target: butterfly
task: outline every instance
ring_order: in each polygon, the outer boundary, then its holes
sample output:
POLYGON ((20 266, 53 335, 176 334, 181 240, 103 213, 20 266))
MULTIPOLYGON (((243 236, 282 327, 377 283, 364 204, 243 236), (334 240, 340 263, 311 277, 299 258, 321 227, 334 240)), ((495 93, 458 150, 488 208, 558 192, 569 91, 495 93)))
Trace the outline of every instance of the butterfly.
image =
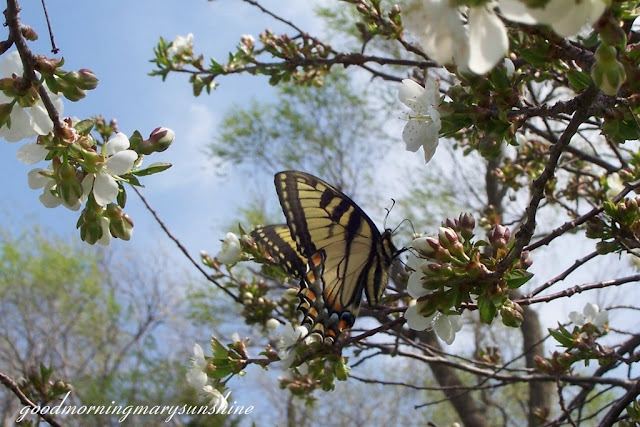
POLYGON ((359 206, 343 193, 318 177, 299 171, 282 171, 275 174, 274 181, 281 206, 286 218, 286 224, 270 225, 255 229, 251 234, 256 244, 291 275, 300 279, 299 304, 298 308, 303 314, 303 324, 313 333, 318 333, 325 341, 333 342, 341 332, 353 326, 364 293, 370 306, 378 306, 388 282, 388 271, 394 258, 401 252, 396 249, 391 240, 391 230, 387 229, 381 234, 374 223, 359 206))

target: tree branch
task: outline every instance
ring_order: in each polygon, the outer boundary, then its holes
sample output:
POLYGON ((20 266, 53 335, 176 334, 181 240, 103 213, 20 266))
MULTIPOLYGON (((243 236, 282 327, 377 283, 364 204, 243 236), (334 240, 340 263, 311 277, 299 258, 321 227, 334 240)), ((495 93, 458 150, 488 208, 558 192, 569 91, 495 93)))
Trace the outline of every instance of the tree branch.
MULTIPOLYGON (((0 382, 8 388, 12 393, 16 395, 23 404, 32 408, 33 409, 39 409, 39 405, 36 404, 29 399, 22 391, 16 382, 10 377, 4 373, 0 372, 0 382)), ((53 418, 50 415, 41 413, 38 411, 37 415, 40 417, 52 426, 57 427, 61 427, 61 425, 53 418)))

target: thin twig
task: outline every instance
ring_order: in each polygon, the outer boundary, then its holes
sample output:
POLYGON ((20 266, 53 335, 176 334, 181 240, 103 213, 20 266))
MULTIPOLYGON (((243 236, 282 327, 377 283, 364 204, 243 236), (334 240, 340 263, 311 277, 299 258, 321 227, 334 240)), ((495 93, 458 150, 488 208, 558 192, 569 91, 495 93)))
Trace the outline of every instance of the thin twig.
POLYGON ((232 298, 237 302, 241 302, 241 299, 210 276, 204 268, 191 256, 186 248, 172 233, 160 218, 155 210, 150 205, 146 199, 136 187, 132 186, 133 190, 139 197, 143 203, 146 209, 150 212, 152 216, 167 236, 177 245, 180 250, 193 265, 204 275, 206 279, 212 283, 232 298))
POLYGON ((53 54, 57 54, 59 52, 59 48, 56 46, 53 33, 51 24, 46 5, 45 0, 41 0, 42 7, 44 12, 47 25, 50 38, 51 46, 52 46, 52 50, 51 50, 53 54))

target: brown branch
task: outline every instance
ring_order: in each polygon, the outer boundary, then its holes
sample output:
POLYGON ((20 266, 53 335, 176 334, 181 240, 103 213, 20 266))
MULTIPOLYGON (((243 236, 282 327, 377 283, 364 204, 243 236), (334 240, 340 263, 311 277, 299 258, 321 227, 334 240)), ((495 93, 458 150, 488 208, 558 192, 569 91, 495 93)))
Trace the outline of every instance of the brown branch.
POLYGON ((498 265, 494 274, 499 276, 503 274, 521 254, 525 247, 530 241, 534 233, 536 226, 536 219, 537 213, 540 203, 544 197, 546 185, 553 176, 561 155, 583 122, 589 118, 589 107, 598 94, 598 90, 592 87, 577 97, 578 106, 572 118, 557 142, 550 148, 549 158, 543 171, 538 178, 533 181, 531 188, 531 200, 525 212, 525 221, 516 234, 514 245, 508 254, 498 265))
POLYGON ((552 286, 557 282, 562 281, 578 268, 599 255, 598 251, 594 251, 589 254, 581 258, 576 260, 571 266, 555 277, 549 280, 524 297, 526 298, 530 298, 542 292, 552 286))
POLYGON ((608 427, 613 425, 617 421, 620 414, 626 407, 640 395, 640 380, 635 382, 635 386, 631 388, 619 399, 616 402, 611 408, 605 415, 598 425, 600 427, 608 427))
POLYGON ((516 300, 517 303, 521 305, 530 305, 538 303, 547 302, 560 298, 567 297, 567 298, 586 291, 622 285, 628 283, 636 282, 640 281, 640 274, 636 274, 634 275, 628 276, 612 280, 603 281, 589 284, 574 286, 559 292, 545 296, 530 298, 524 298, 516 300))
POLYGON ((237 302, 241 303, 241 299, 210 276, 207 272, 189 253, 185 246, 181 243, 179 239, 175 237, 158 215, 156 211, 152 208, 146 199, 135 186, 131 186, 135 193, 139 196, 145 207, 151 214, 154 219, 158 224, 166 235, 177 245, 179 249, 197 270, 203 274, 205 278, 232 298, 237 302))
MULTIPOLYGON (((567 222, 552 231, 545 237, 525 247, 524 250, 531 251, 540 247, 547 245, 556 238, 568 231, 581 225, 604 211, 604 206, 594 208, 576 219, 567 222)), ((612 199, 612 202, 616 203, 623 199, 630 192, 640 188, 640 181, 635 181, 626 185, 624 190, 612 199)))
POLYGON ((28 406, 37 411, 37 415, 40 417, 52 426, 57 427, 62 427, 54 418, 47 414, 41 413, 39 411, 40 406, 30 400, 22 391, 17 383, 10 377, 4 373, 0 372, 0 382, 8 388, 12 393, 16 395, 21 402, 26 406, 28 406))
MULTIPOLYGON (((568 406, 568 410, 571 411, 576 408, 582 407, 588 395, 594 389, 595 384, 583 386, 583 389, 576 395, 568 406)), ((635 335, 616 349, 616 356, 620 357, 631 352, 640 345, 640 335, 635 335)), ((618 360, 614 360, 602 366, 601 366, 594 372, 593 376, 599 377, 618 366, 618 360)), ((566 419, 566 414, 564 414, 552 422, 548 425, 558 425, 566 419)))
POLYGON ((33 84, 36 85, 39 96, 49 116, 53 123, 55 133, 60 134, 62 129, 59 114, 43 84, 40 83, 34 68, 35 62, 34 56, 29 48, 25 39, 21 31, 21 25, 19 16, 20 8, 17 0, 7 0, 7 8, 5 11, 6 23, 9 29, 10 37, 13 40, 20 55, 24 71, 24 77, 33 84))

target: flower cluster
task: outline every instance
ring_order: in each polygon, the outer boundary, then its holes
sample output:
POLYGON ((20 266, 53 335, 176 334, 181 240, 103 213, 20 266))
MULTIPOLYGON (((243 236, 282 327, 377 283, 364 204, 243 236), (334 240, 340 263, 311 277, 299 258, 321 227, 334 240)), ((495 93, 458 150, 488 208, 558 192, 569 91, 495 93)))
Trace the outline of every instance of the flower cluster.
POLYGON ((193 349, 193 356, 191 360, 191 365, 186 375, 187 383, 197 390, 202 398, 206 399, 209 406, 215 406, 218 410, 223 411, 228 405, 226 397, 216 388, 209 384, 209 379, 207 371, 211 369, 215 370, 215 366, 210 366, 201 347, 196 343, 193 349))
POLYGON ((587 364, 591 359, 606 360, 612 356, 613 350, 598 343, 597 339, 608 333, 608 312, 599 308, 596 304, 587 303, 581 313, 574 311, 567 316, 574 327, 570 330, 561 325, 554 329, 549 329, 550 335, 557 341, 560 346, 565 348, 565 352, 554 352, 550 358, 544 358, 537 356, 535 360, 537 368, 546 373, 557 375, 566 373, 574 363, 582 360, 587 364))
POLYGON ((126 199, 123 184, 141 185, 136 177, 160 172, 168 168, 169 164, 154 164, 144 169, 139 168, 143 155, 166 150, 175 137, 171 130, 160 128, 153 131, 148 140, 143 140, 137 131, 130 140, 125 134, 118 132, 115 122, 107 124, 100 118, 82 121, 69 119, 54 124, 38 92, 38 85, 42 84, 47 95, 59 115, 62 111, 62 97, 72 101, 77 101, 86 95, 85 91, 94 89, 99 81, 90 70, 83 69, 69 72, 62 69, 62 61, 35 56, 35 67, 43 81, 33 82, 23 76, 22 61, 17 51, 3 55, 0 63, 0 91, 0 137, 10 142, 18 141, 27 138, 35 138, 34 142, 25 143, 18 151, 17 156, 23 163, 32 164, 44 161, 50 162, 49 166, 35 168, 28 173, 29 188, 42 190, 40 200, 48 209, 62 205, 74 211, 85 205, 77 224, 82 239, 91 244, 97 243, 108 244, 111 237, 130 240, 134 222, 123 211, 126 199), (90 133, 95 129, 103 139, 99 141, 90 133))
POLYGON ((633 252, 640 247, 640 196, 624 198, 617 203, 608 200, 603 203, 604 210, 604 214, 598 216, 591 219, 587 224, 586 236, 593 239, 600 239, 596 246, 599 253, 604 254, 612 252, 625 251, 633 252))
POLYGON ((475 302, 479 310, 481 320, 489 324, 499 313, 506 326, 519 326, 523 319, 522 308, 515 302, 508 299, 508 290, 522 286, 533 276, 525 270, 532 264, 526 252, 502 277, 492 277, 493 270, 507 254, 511 243, 511 232, 506 226, 495 225, 487 234, 487 240, 473 240, 475 221, 472 215, 463 212, 457 219, 448 219, 444 221, 436 237, 418 237, 411 244, 414 253, 410 257, 407 264, 412 271, 408 281, 408 292, 415 301, 407 310, 406 317, 410 328, 420 330, 432 326, 444 341, 450 343, 453 339, 460 325, 456 316, 464 304, 475 302))
POLYGON ((575 1, 571 0, 551 0, 542 7, 530 8, 523 2, 516 0, 506 0, 483 2, 470 6, 462 6, 443 0, 412 0, 403 12, 403 21, 406 29, 416 37, 428 56, 440 64, 455 64, 463 71, 467 69, 477 74, 487 73, 508 54, 509 42, 506 26, 497 12, 509 21, 531 25, 540 24, 551 26, 556 33, 564 37, 575 35, 586 25, 592 25, 604 12, 606 5, 602 0, 575 1))

